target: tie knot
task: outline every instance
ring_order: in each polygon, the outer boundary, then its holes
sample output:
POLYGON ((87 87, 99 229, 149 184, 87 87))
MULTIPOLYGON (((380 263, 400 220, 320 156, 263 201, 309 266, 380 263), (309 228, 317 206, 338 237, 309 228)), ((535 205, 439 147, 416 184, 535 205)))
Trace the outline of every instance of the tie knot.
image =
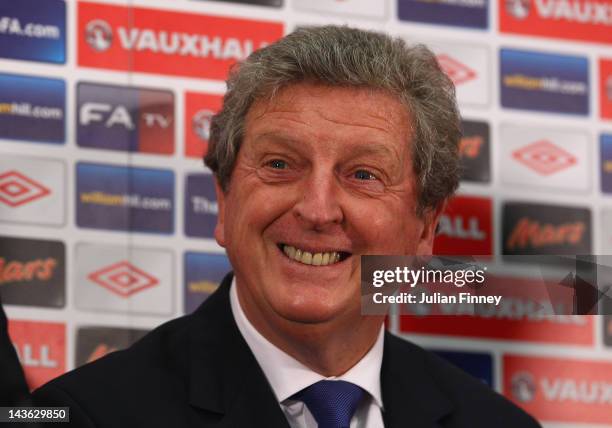
POLYGON ((357 407, 363 396, 364 390, 358 386, 350 382, 335 380, 324 380, 317 382, 293 395, 292 398, 303 402, 308 408, 317 422, 319 428, 349 428, 351 419, 357 408, 357 407))

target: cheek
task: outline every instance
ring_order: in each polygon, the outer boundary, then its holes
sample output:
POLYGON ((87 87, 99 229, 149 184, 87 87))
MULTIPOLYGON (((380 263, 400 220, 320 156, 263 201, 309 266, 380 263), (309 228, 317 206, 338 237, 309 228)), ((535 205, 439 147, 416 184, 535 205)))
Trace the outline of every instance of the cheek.
POLYGON ((376 208, 366 211, 365 209, 358 217, 357 225, 358 233, 364 240, 368 250, 380 254, 411 254, 415 252, 417 247, 422 228, 422 222, 413 214, 411 215, 408 209, 397 207, 393 208, 388 204, 383 204, 379 202, 376 208))
POLYGON ((292 192, 284 192, 277 189, 268 189, 255 185, 251 185, 242 187, 249 190, 242 190, 238 191, 230 198, 226 201, 225 214, 226 218, 225 225, 226 234, 229 236, 234 235, 234 240, 238 240, 245 237, 249 234, 255 234, 260 235, 272 224, 280 217, 291 211, 292 203, 289 196, 292 192))

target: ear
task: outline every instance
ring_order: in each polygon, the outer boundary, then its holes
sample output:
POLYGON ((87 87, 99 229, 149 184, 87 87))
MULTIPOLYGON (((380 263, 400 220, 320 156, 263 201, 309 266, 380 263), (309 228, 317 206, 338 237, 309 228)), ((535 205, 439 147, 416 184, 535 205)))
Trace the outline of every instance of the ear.
POLYGON ((216 176, 214 180, 215 186, 215 190, 217 199, 218 209, 217 221, 214 232, 214 236, 217 242, 220 246, 225 247, 226 245, 224 229, 225 207, 225 194, 220 185, 216 176))
POLYGON ((438 224, 440 217, 446 206, 446 200, 435 206, 437 207, 426 210, 423 216, 423 230, 416 251, 416 255, 431 255, 433 251, 433 244, 435 237, 438 224))

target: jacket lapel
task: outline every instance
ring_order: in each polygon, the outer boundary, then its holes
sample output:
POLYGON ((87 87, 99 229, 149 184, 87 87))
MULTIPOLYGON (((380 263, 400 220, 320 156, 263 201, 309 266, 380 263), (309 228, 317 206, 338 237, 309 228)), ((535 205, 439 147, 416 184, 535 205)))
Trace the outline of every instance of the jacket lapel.
MULTIPOLYGON (((229 291, 232 279, 231 273, 225 277, 218 290, 195 311, 191 325, 188 354, 190 361, 186 380, 189 392, 189 405, 218 416, 217 427, 237 427, 265 425, 270 428, 290 428, 287 421, 266 378, 251 351, 239 332, 232 315, 229 299, 229 291)), ((383 417, 386 428, 438 428, 442 426, 438 421, 452 410, 452 405, 435 385, 435 381, 428 375, 422 353, 412 349, 400 339, 386 333, 381 374, 381 384, 384 407, 383 417)))
POLYGON ((386 428, 437 428, 442 426, 439 422, 441 418, 451 412, 452 405, 441 391, 437 388, 434 380, 428 375, 424 360, 424 354, 407 346, 398 338, 386 332, 384 346, 383 363, 381 369, 381 382, 382 396, 384 408, 383 417, 386 428))
POLYGON ((241 335, 232 316, 229 298, 229 291, 232 279, 232 273, 225 277, 218 290, 212 295, 195 311, 190 334, 190 371, 187 381, 189 389, 190 405, 218 415, 218 427, 239 427, 259 425, 275 428, 289 428, 288 423, 265 376, 248 346, 241 335))

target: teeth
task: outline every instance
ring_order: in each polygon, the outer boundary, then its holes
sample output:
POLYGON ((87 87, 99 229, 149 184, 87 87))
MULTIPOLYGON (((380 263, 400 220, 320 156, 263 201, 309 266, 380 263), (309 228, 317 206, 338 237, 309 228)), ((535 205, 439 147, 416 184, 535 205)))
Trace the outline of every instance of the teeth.
POLYGON ((339 262, 340 260, 340 253, 338 252, 312 253, 304 251, 288 245, 283 245, 283 252, 290 258, 303 264, 319 266, 323 266, 339 262))
POLYGON ((330 257, 330 253, 324 253, 322 257, 321 265, 327 265, 329 263, 330 257))

